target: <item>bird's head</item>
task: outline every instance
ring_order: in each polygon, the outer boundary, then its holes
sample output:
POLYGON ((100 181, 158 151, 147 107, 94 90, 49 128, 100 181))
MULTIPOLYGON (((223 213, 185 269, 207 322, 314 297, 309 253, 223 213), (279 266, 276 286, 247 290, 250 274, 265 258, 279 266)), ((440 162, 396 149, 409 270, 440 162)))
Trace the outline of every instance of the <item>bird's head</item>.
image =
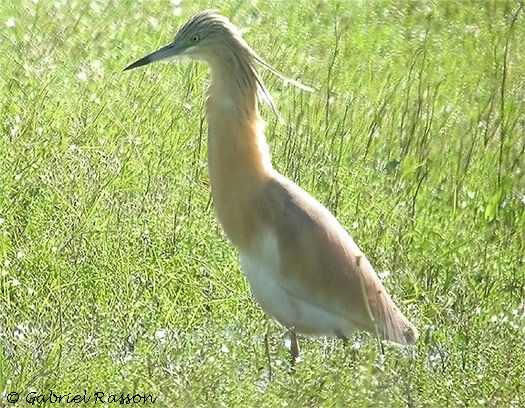
POLYGON ((238 46, 247 47, 238 29, 226 18, 212 11, 203 11, 190 18, 180 29, 175 36, 173 42, 142 58, 125 68, 127 70, 139 67, 153 62, 171 58, 186 57, 192 59, 210 61, 230 47, 238 46))
POLYGON ((280 119, 277 109, 270 94, 256 70, 255 63, 257 63, 284 81, 306 91, 312 91, 312 89, 284 75, 270 66, 253 50, 249 46, 242 37, 241 32, 225 17, 208 10, 199 13, 190 18, 180 29, 175 36, 173 42, 142 58, 125 68, 127 70, 139 67, 162 59, 185 57, 196 60, 203 60, 209 63, 211 67, 227 73, 230 77, 235 75, 237 83, 248 88, 255 86, 261 99, 268 104, 276 116, 280 119))

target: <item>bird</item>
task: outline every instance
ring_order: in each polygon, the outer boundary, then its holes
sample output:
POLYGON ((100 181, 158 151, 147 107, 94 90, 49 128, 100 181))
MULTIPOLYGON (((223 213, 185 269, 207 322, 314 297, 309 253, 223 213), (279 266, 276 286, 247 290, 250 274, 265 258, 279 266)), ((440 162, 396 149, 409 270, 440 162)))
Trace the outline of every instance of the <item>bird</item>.
POLYGON ((247 44, 238 28, 226 17, 212 10, 205 10, 194 15, 179 29, 171 43, 127 66, 124 70, 130 70, 159 60, 188 58, 209 64, 211 75, 205 106, 208 128, 208 163, 211 192, 216 216, 226 236, 239 253, 240 265, 256 301, 264 311, 288 330, 292 362, 299 356, 298 335, 308 337, 333 337, 347 339, 359 330, 368 332, 383 340, 401 345, 413 344, 418 339, 418 331, 394 303, 371 264, 355 242, 328 209, 295 183, 273 169, 264 132, 264 122, 259 111, 259 101, 267 103, 273 112, 280 117, 276 106, 257 69, 259 65, 284 81, 306 91, 312 89, 274 69, 247 44))

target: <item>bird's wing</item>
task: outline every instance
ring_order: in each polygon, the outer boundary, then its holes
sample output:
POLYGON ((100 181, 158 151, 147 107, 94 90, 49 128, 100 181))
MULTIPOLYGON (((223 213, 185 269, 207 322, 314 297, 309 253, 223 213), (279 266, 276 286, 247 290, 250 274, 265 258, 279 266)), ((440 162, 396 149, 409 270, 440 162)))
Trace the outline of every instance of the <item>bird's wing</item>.
POLYGON ((395 305, 367 259, 352 239, 327 209, 292 182, 284 178, 278 178, 268 185, 265 195, 268 205, 262 205, 273 210, 268 215, 274 225, 279 247, 281 285, 291 293, 321 308, 342 316, 357 328, 378 334, 387 340, 402 344, 413 343, 417 337, 417 331, 395 305))

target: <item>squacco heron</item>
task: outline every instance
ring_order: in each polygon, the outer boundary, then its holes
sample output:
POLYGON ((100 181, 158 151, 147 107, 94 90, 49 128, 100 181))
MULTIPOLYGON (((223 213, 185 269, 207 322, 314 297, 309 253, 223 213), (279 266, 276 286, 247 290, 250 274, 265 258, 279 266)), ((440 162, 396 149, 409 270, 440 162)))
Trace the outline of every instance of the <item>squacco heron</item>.
POLYGON ((240 32, 227 18, 210 11, 205 11, 192 16, 176 34, 174 41, 128 66, 126 70, 171 57, 186 57, 207 62, 211 68, 211 82, 207 90, 206 110, 208 126, 208 163, 212 197, 217 217, 227 237, 239 251, 241 267, 249 283, 253 295, 264 311, 290 331, 292 360, 299 354, 297 335, 347 338, 357 329, 370 332, 385 340, 404 345, 414 343, 419 333, 393 302, 368 260, 350 236, 326 208, 297 185, 273 169, 264 133, 264 123, 258 111, 258 95, 277 113, 275 105, 255 66, 259 64, 285 81, 304 89, 308 88, 276 71, 255 53, 243 39, 240 32))

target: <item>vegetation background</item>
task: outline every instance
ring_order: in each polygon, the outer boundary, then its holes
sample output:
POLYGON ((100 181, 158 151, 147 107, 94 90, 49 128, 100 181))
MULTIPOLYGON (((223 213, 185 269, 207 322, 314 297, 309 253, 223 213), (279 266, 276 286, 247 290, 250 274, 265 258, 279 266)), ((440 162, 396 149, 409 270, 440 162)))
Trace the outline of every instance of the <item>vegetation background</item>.
POLYGON ((153 394, 161 407, 276 406, 318 407, 524 407, 525 399, 525 13, 523 1, 247 1, 2 0, 0 10, 0 406, 6 406, 9 392, 66 393, 153 394), (271 359, 275 377, 269 382, 264 348, 265 321, 240 271, 236 252, 228 243, 215 220, 208 186, 204 92, 209 71, 203 63, 156 64, 123 74, 123 67, 171 41, 178 27, 195 12, 213 6, 244 30, 248 43, 277 69, 317 89, 311 94, 286 86, 269 74, 263 74, 286 123, 280 126, 267 108, 262 108, 275 167, 306 189, 334 212, 364 250, 400 306, 421 331, 421 339, 407 350, 387 345, 382 357, 375 339, 360 332, 345 348, 341 342, 322 339, 303 340, 302 359, 291 372, 280 326, 271 324, 271 359))

